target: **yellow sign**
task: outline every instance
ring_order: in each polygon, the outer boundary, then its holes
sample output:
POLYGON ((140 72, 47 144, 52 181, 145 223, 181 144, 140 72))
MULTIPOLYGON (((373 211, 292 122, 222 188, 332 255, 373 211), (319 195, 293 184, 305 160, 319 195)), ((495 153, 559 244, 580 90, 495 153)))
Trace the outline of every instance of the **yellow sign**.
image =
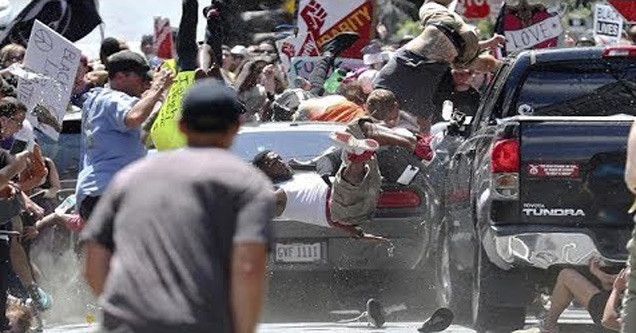
MULTIPOLYGON (((151 130, 151 137, 158 151, 162 151, 180 148, 186 145, 186 141, 185 136, 180 132, 178 124, 181 114, 181 103, 187 89, 194 84, 195 76, 194 71, 185 71, 177 74, 173 84, 169 90, 168 95, 157 116, 151 130)), ((175 60, 171 60, 164 63, 162 67, 169 69, 175 73, 177 73, 175 60)))

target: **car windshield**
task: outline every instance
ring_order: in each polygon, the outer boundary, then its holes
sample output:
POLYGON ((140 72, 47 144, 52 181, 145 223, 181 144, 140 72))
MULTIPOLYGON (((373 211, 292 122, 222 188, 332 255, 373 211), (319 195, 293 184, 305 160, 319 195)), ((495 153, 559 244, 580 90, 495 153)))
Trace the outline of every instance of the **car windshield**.
POLYGON ((251 161, 255 155, 264 150, 271 150, 277 152, 283 159, 288 160, 293 158, 299 160, 309 160, 319 155, 332 146, 332 142, 329 138, 330 131, 282 131, 280 132, 246 132, 239 134, 235 140, 232 151, 245 161, 251 161))
POLYGON ((583 63, 556 63, 537 66, 533 68, 520 89, 517 100, 512 106, 511 115, 560 116, 605 116, 619 114, 625 114, 636 115, 636 64, 632 62, 622 61, 587 61, 583 63))

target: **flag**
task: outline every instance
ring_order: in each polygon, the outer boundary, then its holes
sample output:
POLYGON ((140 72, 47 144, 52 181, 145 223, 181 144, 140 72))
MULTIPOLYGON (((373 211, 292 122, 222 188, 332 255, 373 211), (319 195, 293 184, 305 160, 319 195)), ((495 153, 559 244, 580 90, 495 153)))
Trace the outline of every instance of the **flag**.
POLYGON ((33 0, 28 4, 0 35, 0 45, 5 45, 11 43, 16 43, 26 46, 34 23, 36 19, 47 25, 59 33, 72 42, 79 40, 88 34, 102 22, 101 18, 98 12, 96 0, 33 0))

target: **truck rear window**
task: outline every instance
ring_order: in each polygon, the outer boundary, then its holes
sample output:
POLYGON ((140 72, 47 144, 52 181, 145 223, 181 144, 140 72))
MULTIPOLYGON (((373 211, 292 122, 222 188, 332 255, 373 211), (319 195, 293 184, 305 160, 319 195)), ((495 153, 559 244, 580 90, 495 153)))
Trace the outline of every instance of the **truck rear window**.
POLYGON ((518 93, 516 102, 511 105, 510 115, 561 116, 602 116, 620 114, 636 115, 636 62, 624 60, 600 61, 589 60, 584 62, 577 62, 542 64, 533 66, 518 93))

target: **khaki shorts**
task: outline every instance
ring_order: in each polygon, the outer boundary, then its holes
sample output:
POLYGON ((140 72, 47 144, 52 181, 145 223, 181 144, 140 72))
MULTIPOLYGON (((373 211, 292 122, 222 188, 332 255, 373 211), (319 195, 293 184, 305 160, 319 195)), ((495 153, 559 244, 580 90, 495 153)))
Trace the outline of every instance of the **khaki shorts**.
MULTIPOLYGON (((346 167, 344 161, 337 173, 333 184, 331 198, 331 216, 332 220, 341 224, 350 225, 357 225, 371 221, 376 208, 377 202, 381 192, 381 177, 376 156, 367 162, 366 174, 361 183, 356 185, 349 183, 341 177, 346 167)), ((365 138, 359 125, 360 119, 351 122, 348 126, 348 131, 356 137, 360 139, 365 138)))

